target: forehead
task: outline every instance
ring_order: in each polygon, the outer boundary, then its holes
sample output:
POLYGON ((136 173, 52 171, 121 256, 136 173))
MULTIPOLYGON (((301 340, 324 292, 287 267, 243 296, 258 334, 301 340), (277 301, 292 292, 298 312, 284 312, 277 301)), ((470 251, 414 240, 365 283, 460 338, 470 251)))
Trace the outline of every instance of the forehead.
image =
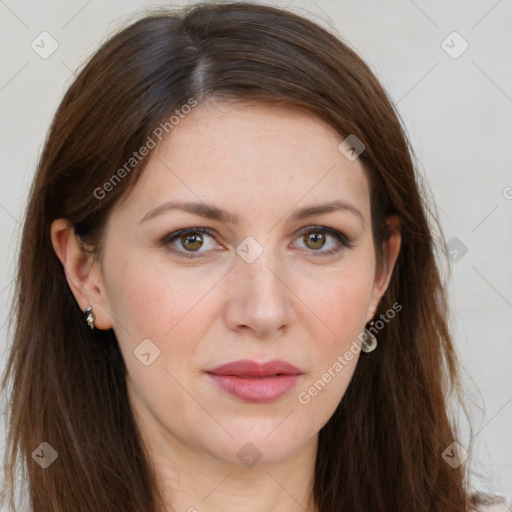
POLYGON ((349 162, 337 147, 344 138, 333 127, 307 110, 289 106, 262 103, 209 102, 198 105, 180 120, 152 151, 148 164, 129 199, 130 209, 144 215, 144 211, 168 200, 198 201, 227 206, 241 217, 265 213, 274 218, 281 211, 289 210, 295 204, 305 205, 320 201, 346 200, 356 204, 365 213, 369 208, 369 190, 366 173, 359 159, 349 162))
MULTIPOLYGON (((307 109, 284 104, 261 102, 244 103, 240 102, 225 102, 212 100, 197 107, 174 128, 155 153, 155 159, 164 152, 172 157, 172 153, 181 148, 186 151, 193 148, 201 152, 208 151, 211 156, 226 161, 243 160, 245 156, 252 157, 257 150, 265 146, 265 154, 261 154, 261 163, 267 163, 273 157, 286 157, 292 161, 303 158, 320 163, 326 155, 326 149, 334 150, 338 154, 336 141, 341 137, 333 128, 307 109)), ((252 166, 257 166, 258 162, 252 159, 252 166)))

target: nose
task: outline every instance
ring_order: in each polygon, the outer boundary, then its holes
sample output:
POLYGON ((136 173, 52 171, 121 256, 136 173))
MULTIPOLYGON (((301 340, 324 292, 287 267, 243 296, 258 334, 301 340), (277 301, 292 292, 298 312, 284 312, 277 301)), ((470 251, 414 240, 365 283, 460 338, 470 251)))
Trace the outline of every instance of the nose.
POLYGON ((293 292, 288 282, 286 270, 282 264, 268 251, 264 251, 257 259, 249 263, 240 257, 236 257, 228 285, 228 300, 226 301, 225 318, 227 324, 231 330, 250 331, 257 337, 263 339, 269 339, 283 334, 296 318, 293 308, 293 292))

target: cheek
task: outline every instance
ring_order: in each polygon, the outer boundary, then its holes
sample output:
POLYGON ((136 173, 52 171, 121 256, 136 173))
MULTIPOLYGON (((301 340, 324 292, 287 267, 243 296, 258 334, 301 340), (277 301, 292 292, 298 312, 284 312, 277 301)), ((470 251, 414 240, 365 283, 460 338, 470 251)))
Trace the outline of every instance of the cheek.
POLYGON ((190 396, 183 389, 192 389, 190 383, 198 374, 189 364, 202 340, 208 335, 208 330, 216 315, 212 291, 222 274, 217 275, 213 272, 189 272, 157 262, 148 263, 142 259, 125 260, 111 271, 110 282, 116 286, 110 289, 114 329, 127 368, 129 384, 135 392, 134 396, 141 407, 149 407, 155 416, 165 415, 170 410, 178 417, 185 417, 190 406, 190 396))
POLYGON ((207 292, 215 285, 215 277, 212 272, 192 272, 167 265, 158 261, 149 263, 143 256, 139 259, 124 260, 120 265, 112 266, 109 282, 113 284, 108 290, 109 300, 114 318, 114 323, 118 323, 118 328, 128 331, 134 337, 149 337, 162 338, 168 334, 190 315, 195 315, 194 310, 201 301, 203 305, 208 305, 207 292))
POLYGON ((374 276, 371 258, 366 261, 361 257, 356 263, 348 262, 334 270, 322 274, 316 281, 316 286, 311 286, 315 280, 310 277, 306 280, 299 279, 300 286, 297 294, 318 318, 323 327, 313 339, 325 347, 342 348, 345 342, 359 333, 364 325, 373 290, 373 280, 374 276))
MULTIPOLYGON (((323 286, 313 289, 303 289, 302 294, 305 303, 313 305, 312 309, 320 321, 308 323, 312 328, 308 336, 313 345, 309 351, 309 370, 298 394, 297 401, 315 417, 324 424, 336 408, 350 382, 360 354, 360 335, 364 328, 367 312, 372 294, 373 274, 370 259, 367 264, 351 265, 322 280, 323 286)), ((309 311, 304 315, 312 315, 309 311)))
POLYGON ((321 317, 329 328, 334 332, 334 341, 351 334, 350 327, 360 325, 364 321, 369 300, 371 296, 371 283, 367 275, 361 274, 353 274, 349 276, 343 273, 339 278, 330 282, 321 290, 317 290, 312 298, 313 302, 321 317))
POLYGON ((218 313, 215 301, 215 287, 224 273, 205 269, 185 270, 171 265, 167 262, 154 261, 148 262, 142 254, 141 258, 125 259, 121 264, 111 267, 109 294, 109 303, 114 321, 114 330, 127 367, 133 379, 142 379, 139 383, 142 387, 155 388, 150 382, 152 378, 157 379, 156 388, 161 387, 162 379, 170 378, 165 370, 181 380, 186 367, 185 363, 190 360, 199 344, 208 334, 208 330, 218 313), (151 360, 150 369, 143 364, 151 360), (149 354, 144 361, 140 354, 149 354))

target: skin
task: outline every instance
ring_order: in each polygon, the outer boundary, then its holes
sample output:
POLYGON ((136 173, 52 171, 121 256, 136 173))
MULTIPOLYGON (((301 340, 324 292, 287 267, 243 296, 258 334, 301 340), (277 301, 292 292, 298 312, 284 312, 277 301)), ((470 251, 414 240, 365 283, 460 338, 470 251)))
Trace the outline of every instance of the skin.
MULTIPOLYGON (((337 149, 344 137, 312 114, 281 106, 209 102, 193 109, 155 149, 140 181, 109 218, 102 260, 92 259, 79 249, 70 224, 64 218, 54 221, 51 228, 53 246, 66 271, 68 282, 82 310, 91 305, 96 315, 96 329, 114 329, 128 369, 127 382, 130 401, 168 504, 166 510, 224 512, 244 509, 255 512, 315 510, 312 498, 314 464, 319 430, 328 420, 346 391, 359 357, 358 352, 307 405, 298 401, 299 392, 307 391, 351 345, 372 317, 388 284, 400 246, 399 229, 394 229, 382 268, 376 268, 370 213, 369 184, 360 160, 350 161, 337 149), (238 359, 268 360, 284 359, 304 372, 296 388, 273 403, 261 404, 240 400, 220 390, 204 371, 238 359), (237 225, 172 209, 141 223, 147 212, 171 200, 209 203, 239 215, 237 225), (359 211, 362 218, 348 210, 319 214, 291 222, 288 217, 300 208, 341 199, 359 211), (183 228, 211 228, 213 235, 203 235, 202 243, 186 237, 165 245, 159 242, 168 234, 183 228), (302 231, 312 226, 327 226, 346 234, 353 247, 344 247, 330 234, 311 228, 321 240, 308 241, 302 231), (147 338, 161 353, 149 366, 143 365, 133 352, 147 338), (250 235, 264 251, 249 264, 235 250, 250 235), (250 468, 243 464, 236 453, 249 442, 260 460, 250 468), (171 249, 198 255, 194 260, 172 253, 171 249), (342 250, 332 255, 321 254, 338 246, 342 250)), ((387 219, 393 228, 400 227, 397 216, 387 219)))

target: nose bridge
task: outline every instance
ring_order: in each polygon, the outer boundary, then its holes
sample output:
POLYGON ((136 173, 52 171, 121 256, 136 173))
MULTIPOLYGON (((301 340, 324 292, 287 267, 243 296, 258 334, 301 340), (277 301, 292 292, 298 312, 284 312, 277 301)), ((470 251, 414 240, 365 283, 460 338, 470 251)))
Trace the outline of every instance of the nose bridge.
POLYGON ((270 302, 277 300, 281 300, 284 292, 282 278, 279 274, 283 272, 283 267, 279 259, 279 255, 277 251, 270 247, 270 243, 258 250, 253 241, 253 247, 250 246, 251 258, 245 258, 241 255, 236 263, 244 284, 243 288, 247 290, 247 298, 266 300, 270 302))
POLYGON ((230 317, 239 325, 245 325, 252 328, 260 333, 272 331, 290 322, 291 316, 290 291, 286 285, 285 267, 280 259, 279 251, 272 248, 269 241, 266 247, 254 240, 246 239, 237 248, 237 256, 234 263, 234 292, 231 297, 231 307, 235 314, 230 317))

